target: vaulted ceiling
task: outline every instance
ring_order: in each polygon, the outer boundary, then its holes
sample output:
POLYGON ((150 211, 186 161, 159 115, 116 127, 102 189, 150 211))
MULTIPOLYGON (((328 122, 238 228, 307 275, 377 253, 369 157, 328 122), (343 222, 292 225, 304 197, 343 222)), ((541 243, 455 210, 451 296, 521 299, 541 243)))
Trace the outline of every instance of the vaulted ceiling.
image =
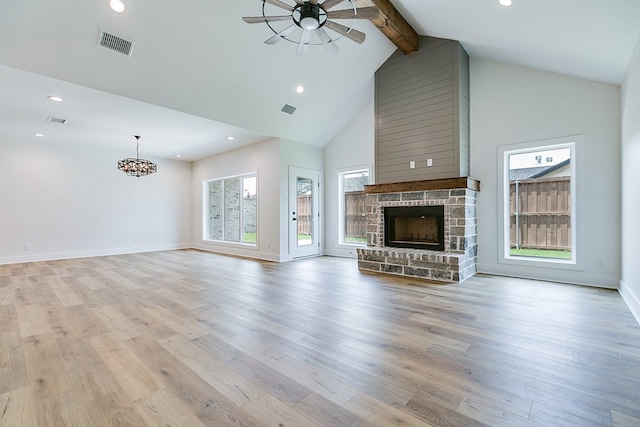
MULTIPOLYGON (((110 10, 107 0, 24 0, 13 2, 0 1, 0 130, 0 138, 33 143, 109 146, 129 155, 135 134, 142 135, 142 149, 146 157, 197 159, 276 136, 323 147, 373 99, 373 73, 397 48, 371 21, 357 20, 355 28, 367 34, 362 45, 343 37, 335 41, 341 51, 331 56, 320 46, 311 46, 305 56, 297 57, 295 43, 263 44, 274 33, 264 24, 246 24, 241 17, 262 15, 262 0, 186 0, 178 3, 167 0, 123 0, 127 9, 120 14, 110 10), (97 46, 98 34, 102 29, 135 42, 131 57, 97 46), (293 116, 279 111, 286 103, 299 107, 293 116), (65 125, 45 121, 50 116, 66 119, 65 125), (49 94, 61 96, 65 102, 55 103, 46 98, 49 94), (301 95, 294 91, 299 84, 306 88, 301 95), (46 135, 40 139, 33 136, 34 132, 46 135)), ((619 85, 640 35, 640 2, 636 0, 515 0, 511 8, 500 7, 495 0, 390 0, 418 34, 459 40, 472 57, 495 60, 619 85)), ((353 0, 360 6, 380 4, 379 0, 353 0)), ((351 3, 344 0, 336 9, 349 7, 351 3)), ((275 8, 267 4, 264 9, 271 14, 275 8)), ((295 0, 282 0, 293 5, 295 0)))

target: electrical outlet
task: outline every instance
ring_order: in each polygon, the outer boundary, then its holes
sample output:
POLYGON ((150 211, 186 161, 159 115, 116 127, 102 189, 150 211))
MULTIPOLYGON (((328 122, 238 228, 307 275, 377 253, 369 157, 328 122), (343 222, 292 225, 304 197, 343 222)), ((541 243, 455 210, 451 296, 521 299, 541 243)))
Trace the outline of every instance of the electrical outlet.
POLYGON ((25 251, 29 251, 31 248, 30 244, 24 244, 24 249, 25 251))
POLYGON ((410 166, 409 164, 410 169, 414 169, 415 167, 415 161, 410 161, 410 166))
POLYGON ((138 244, 138 239, 136 238, 133 239, 133 244, 136 245, 138 244))
POLYGON ((433 166, 433 160, 431 159, 427 159, 427 167, 429 167, 433 166))
POLYGON ((602 260, 597 260, 596 262, 597 268, 604 268, 604 261, 602 260))

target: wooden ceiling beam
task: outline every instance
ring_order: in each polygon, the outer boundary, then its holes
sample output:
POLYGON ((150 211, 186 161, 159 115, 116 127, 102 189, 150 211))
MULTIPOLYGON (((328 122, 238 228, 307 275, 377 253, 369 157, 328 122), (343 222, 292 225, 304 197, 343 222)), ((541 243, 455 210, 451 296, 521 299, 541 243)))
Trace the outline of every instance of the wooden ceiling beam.
POLYGON ((380 13, 379 17, 370 20, 384 34, 405 54, 415 53, 418 49, 418 35, 417 33, 389 0, 355 0, 356 7, 366 7, 375 6, 379 9, 380 13))

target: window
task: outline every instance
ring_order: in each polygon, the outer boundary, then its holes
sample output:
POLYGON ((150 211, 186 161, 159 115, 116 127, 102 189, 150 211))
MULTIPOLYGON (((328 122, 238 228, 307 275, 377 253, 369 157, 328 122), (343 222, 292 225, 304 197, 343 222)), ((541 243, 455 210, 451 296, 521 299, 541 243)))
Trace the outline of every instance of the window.
POLYGON ((366 218, 365 203, 364 186, 369 184, 370 167, 344 171, 339 173, 340 215, 340 244, 362 245, 366 245, 366 218))
POLYGON ((232 242, 256 245, 257 239, 257 179, 255 174, 248 174, 207 181, 205 182, 206 202, 206 215, 205 240, 232 242))
POLYGON ((502 167, 501 209, 503 213, 501 232, 502 249, 501 262, 523 264, 546 263, 560 267, 576 264, 576 148, 577 137, 524 144, 502 148, 500 152, 502 167))

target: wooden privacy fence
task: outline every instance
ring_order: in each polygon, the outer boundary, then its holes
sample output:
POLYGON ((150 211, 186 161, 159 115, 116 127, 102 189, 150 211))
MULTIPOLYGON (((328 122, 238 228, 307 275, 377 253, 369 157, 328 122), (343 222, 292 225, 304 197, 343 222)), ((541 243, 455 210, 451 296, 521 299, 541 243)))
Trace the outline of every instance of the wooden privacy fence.
POLYGON ((570 177, 552 177, 514 181, 510 182, 510 244, 512 248, 571 250, 571 214, 570 177))
MULTIPOLYGON (((365 213, 365 195, 361 190, 354 192, 349 192, 345 193, 345 237, 366 237, 366 218, 363 214, 365 213)), ((311 234, 312 230, 312 201, 310 195, 298 195, 298 212, 297 216, 298 234, 311 234)))
POLYGON ((365 211, 365 195, 363 191, 356 191, 354 192, 345 192, 344 208, 345 214, 345 237, 366 237, 366 216, 364 215, 365 211))
POLYGON ((298 195, 297 200, 297 229, 299 235, 311 235, 313 231, 312 218, 313 220, 312 205, 312 195, 298 195))

